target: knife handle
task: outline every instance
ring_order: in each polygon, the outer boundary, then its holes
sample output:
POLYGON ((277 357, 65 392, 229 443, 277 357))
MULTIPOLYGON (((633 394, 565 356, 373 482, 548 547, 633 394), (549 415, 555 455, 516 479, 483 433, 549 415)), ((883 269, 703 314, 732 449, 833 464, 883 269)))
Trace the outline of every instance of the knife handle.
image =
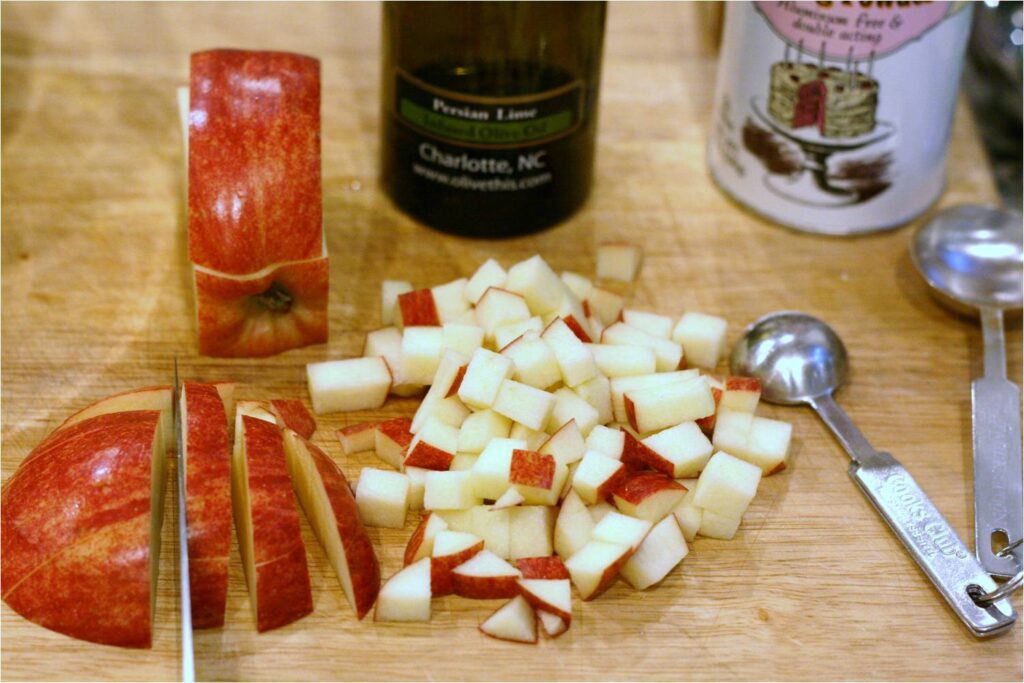
POLYGON ((983 606, 976 604, 970 593, 974 585, 986 592, 996 588, 996 583, 981 566, 953 529, 902 465, 889 454, 876 452, 867 453, 861 452, 848 469, 851 476, 952 608, 973 634, 979 637, 993 636, 1011 627, 1016 622, 1016 615, 1009 600, 1005 599, 983 606))

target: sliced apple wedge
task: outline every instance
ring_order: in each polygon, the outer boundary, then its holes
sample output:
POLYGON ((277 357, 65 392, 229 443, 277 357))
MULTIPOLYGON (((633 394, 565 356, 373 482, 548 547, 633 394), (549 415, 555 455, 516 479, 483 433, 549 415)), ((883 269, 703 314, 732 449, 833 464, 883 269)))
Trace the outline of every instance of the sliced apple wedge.
POLYGON ((388 580, 381 589, 377 601, 374 616, 374 621, 389 622, 423 622, 431 620, 431 558, 425 557, 407 566, 406 566, 388 580))
POLYGON ((154 386, 127 391, 101 399, 73 414, 62 422, 52 434, 86 419, 105 414, 128 411, 155 410, 160 412, 161 424, 165 450, 174 450, 177 438, 173 426, 173 388, 169 386, 154 386))
POLYGON ((538 620, 546 637, 553 639, 558 637, 567 631, 569 627, 569 623, 557 615, 541 610, 536 610, 538 620))
POLYGON ((571 597, 571 584, 566 571, 566 577, 561 579, 520 579, 518 583, 520 593, 533 608, 557 615, 567 623, 571 623, 572 612, 571 597))
POLYGON ((659 520, 672 511, 682 501, 687 489, 668 476, 658 472, 636 472, 630 474, 611 491, 616 508, 628 515, 653 522, 659 520))
POLYGON ((491 551, 483 550, 464 563, 456 567, 452 571, 454 594, 473 599, 490 599, 515 597, 518 593, 517 581, 521 578, 520 572, 513 566, 491 551))
POLYGON ((258 632, 262 632, 289 624, 312 612, 313 607, 306 555, 281 432, 276 425, 247 415, 238 415, 239 428, 232 460, 232 498, 236 529, 251 602, 258 632))
POLYGON ((21 616, 48 629, 83 640, 125 647, 150 648, 159 560, 165 474, 164 443, 160 430, 161 412, 152 410, 108 413, 84 419, 60 429, 33 450, 3 486, 0 519, 3 561, 0 567, 3 600, 21 616))
POLYGON ((409 565, 425 557, 430 557, 433 550, 433 545, 437 535, 441 531, 448 529, 448 525, 442 516, 433 512, 426 512, 408 542, 404 554, 403 565, 409 565))
POLYGON ((516 596, 486 619, 479 627, 480 631, 489 636, 499 639, 508 641, 535 644, 537 640, 536 616, 533 609, 523 596, 516 596))
POLYGON ((303 403, 297 399, 272 399, 270 403, 270 410, 275 417, 280 428, 293 430, 305 439, 311 439, 316 430, 316 424, 315 420, 303 403))
POLYGON ((304 511, 358 619, 362 619, 371 610, 380 589, 381 578, 379 564, 372 544, 362 523, 358 508, 349 484, 342 471, 327 454, 292 430, 286 430, 285 435, 285 448, 289 470, 295 490, 304 511))
POLYGON ((484 540, 475 534, 448 530, 443 530, 438 533, 434 540, 431 556, 431 590, 433 598, 452 594, 454 590, 453 570, 484 549, 484 540))

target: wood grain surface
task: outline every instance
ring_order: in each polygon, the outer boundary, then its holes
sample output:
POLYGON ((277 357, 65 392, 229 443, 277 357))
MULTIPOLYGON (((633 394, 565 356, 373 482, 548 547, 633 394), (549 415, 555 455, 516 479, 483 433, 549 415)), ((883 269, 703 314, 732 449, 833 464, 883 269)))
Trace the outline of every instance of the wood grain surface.
MULTIPOLYGON (((427 230, 394 209, 376 183, 379 6, 371 4, 2 4, 2 474, 6 480, 29 450, 66 416, 96 398, 137 386, 169 382, 175 355, 186 378, 238 380, 242 398, 305 397, 304 364, 359 354, 364 331, 377 326, 379 280, 404 277, 423 287, 469 274, 489 255, 506 265, 539 252, 556 268, 592 273, 595 243, 615 238, 644 243, 647 258, 632 299, 637 307, 675 315, 689 309, 720 313, 730 320, 730 341, 753 318, 776 309, 801 309, 830 320, 849 346, 853 373, 838 398, 875 446, 896 453, 964 538, 972 537, 969 380, 981 370, 980 334, 975 322, 949 314, 930 298, 906 255, 912 228, 847 240, 810 236, 775 227, 731 205, 709 181, 704 158, 715 68, 691 6, 676 4, 617 4, 610 7, 602 88, 596 185, 587 206, 568 222, 538 235, 505 241, 470 241, 427 230), (292 49, 323 60, 323 154, 325 221, 332 263, 331 343, 259 361, 206 359, 196 355, 181 218, 181 156, 173 89, 186 82, 189 52, 217 46, 292 49)), ((533 648, 489 640, 475 628, 497 605, 452 597, 436 600, 430 625, 382 625, 357 621, 304 519, 316 612, 287 628, 257 635, 235 548, 225 628, 196 633, 197 672, 202 679, 1022 679, 1021 629, 986 642, 970 636, 846 476, 847 457, 808 409, 764 406, 763 414, 795 422, 791 469, 765 480, 734 541, 697 540, 689 557, 662 585, 639 594, 620 582, 596 602, 576 602, 573 626, 565 636, 533 648)), ((180 676, 175 529, 170 488, 153 650, 132 651, 82 643, 40 628, 2 607, 2 666, 5 679, 174 679, 180 676)), ((967 110, 958 111, 943 204, 995 200, 993 186, 967 110)), ((354 480, 373 456, 343 458, 332 430, 357 421, 412 414, 413 401, 393 399, 380 411, 322 417, 316 439, 354 480)), ((413 516, 404 531, 371 530, 385 577, 397 570, 413 516)), ((1020 319, 1009 330, 1010 376, 1021 381, 1020 319)))

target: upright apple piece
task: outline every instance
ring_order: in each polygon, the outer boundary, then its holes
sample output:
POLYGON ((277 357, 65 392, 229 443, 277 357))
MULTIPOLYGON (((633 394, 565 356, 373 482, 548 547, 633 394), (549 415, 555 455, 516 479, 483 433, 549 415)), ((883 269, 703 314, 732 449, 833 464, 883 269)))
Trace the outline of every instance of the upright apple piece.
POLYGON ((484 550, 477 553, 470 559, 452 570, 452 575, 455 594, 466 598, 479 599, 511 598, 518 594, 517 582, 521 577, 520 571, 489 550, 484 550))
POLYGON ((84 640, 126 647, 150 647, 159 556, 165 474, 164 450, 158 410, 105 413, 60 428, 30 453, 4 485, 0 510, 0 542, 3 560, 0 566, 3 600, 18 614, 48 629, 84 640))
POLYGON ((468 406, 479 411, 492 407, 497 397, 498 392, 503 381, 512 376, 514 369, 512 361, 508 358, 485 349, 480 348, 473 353, 458 390, 458 397, 468 406))
POLYGON ((281 432, 276 425, 247 415, 239 415, 240 428, 232 458, 232 500, 240 550, 258 631, 262 632, 286 625, 312 612, 313 606, 305 550, 281 432))
POLYGON ((591 539, 621 546, 625 546, 635 551, 641 544, 653 525, 652 521, 637 518, 611 510, 596 523, 591 539))
POLYGON ((434 418, 427 420, 423 428, 413 439, 408 448, 403 462, 405 467, 414 467, 431 470, 446 471, 450 466, 457 448, 459 430, 434 418))
POLYGON ((696 422, 688 421, 661 431, 642 440, 647 449, 643 453, 648 465, 653 469, 673 478, 694 477, 701 471, 712 454, 713 448, 711 443, 698 426, 696 422))
POLYGON ((528 319, 502 324, 495 329, 493 335, 494 348, 501 350, 510 344, 518 338, 528 333, 536 333, 538 336, 546 326, 540 316, 533 316, 528 319))
POLYGON ((554 353, 563 379, 566 385, 570 387, 576 387, 597 375, 597 367, 593 357, 588 348, 575 334, 562 319, 554 319, 543 332, 541 336, 554 353))
POLYGON ((374 435, 375 452, 380 459, 397 469, 402 467, 405 452, 414 437, 410 430, 412 420, 402 417, 382 422, 377 425, 374 435))
POLYGON ((657 358, 653 350, 647 346, 630 345, 592 344, 588 346, 594 358, 599 371, 604 375, 610 378, 654 374, 657 370, 657 358))
POLYGON ((665 372, 677 370, 685 367, 683 347, 679 344, 670 340, 654 336, 622 322, 617 322, 609 326, 602 332, 601 343, 614 345, 643 346, 649 348, 656 354, 656 367, 659 372, 665 372))
POLYGON ((466 278, 460 278, 451 282, 433 287, 430 290, 432 294, 440 324, 450 323, 460 318, 466 311, 470 310, 469 304, 465 299, 466 278))
POLYGON ((573 391, 595 409, 598 415, 597 424, 603 425, 614 421, 614 415, 610 382, 608 378, 599 374, 589 380, 575 387, 573 391))
POLYGON ((478 322, 484 328, 488 339, 494 339, 497 328, 510 324, 528 320, 532 317, 529 306, 523 296, 505 289, 490 286, 484 293, 477 303, 475 310, 478 322))
POLYGON ((556 638, 566 632, 570 624, 557 615, 541 610, 537 610, 537 616, 540 623, 545 634, 548 638, 556 638))
POLYGON ((553 545, 555 550, 563 559, 570 557, 590 541, 595 523, 582 500, 575 491, 570 491, 563 501, 556 520, 554 531, 553 545))
POLYGON ((648 469, 648 463, 659 459, 658 454, 651 452, 649 447, 644 444, 628 426, 620 427, 624 437, 624 445, 621 460, 627 471, 633 472, 648 469))
POLYGON ((510 540, 509 557, 513 559, 549 555, 553 552, 552 538, 555 519, 554 508, 546 505, 526 505, 509 509, 509 536, 510 540))
POLYGON ((584 301, 588 298, 593 288, 593 283, 589 278, 572 271, 564 271, 559 275, 563 283, 579 300, 584 301))
POLYGON ((710 510, 702 510, 701 522, 698 530, 698 534, 705 537, 723 540, 731 540, 735 535, 741 523, 741 517, 734 518, 722 515, 710 510))
POLYGON ((404 554, 403 565, 409 565, 421 559, 432 555, 434 542, 438 533, 449 528, 447 523, 441 515, 428 510, 424 515, 408 542, 404 554))
POLYGON ((493 511, 501 510, 518 506, 526 502, 526 498, 515 488, 510 488, 499 498, 498 498, 490 508, 493 511))
POLYGON ((754 416, 750 413, 732 411, 726 408, 718 409, 712 440, 712 444, 715 449, 738 455, 746 452, 749 440, 749 435, 753 422, 754 416))
POLYGON ((627 546, 618 545, 595 540, 591 540, 566 561, 566 567, 582 599, 586 601, 595 598, 614 582, 621 568, 633 553, 632 549, 627 546))
POLYGON ((53 437, 58 431, 84 420, 101 415, 119 412, 147 410, 159 410, 165 450, 174 450, 176 442, 173 413, 173 386, 153 386, 128 391, 103 398, 76 412, 62 422, 48 439, 53 437))
POLYGON ((430 388, 422 401, 411 422, 410 430, 414 433, 418 433, 428 418, 434 415, 440 403, 451 396, 453 385, 464 375, 469 359, 461 353, 450 349, 443 352, 434 375, 430 382, 430 388))
POLYGON ((624 304, 623 297, 606 289, 599 287, 594 287, 589 296, 583 303, 588 312, 588 316, 594 317, 605 326, 611 325, 620 319, 624 304))
POLYGON ((718 411, 712 443, 716 449, 725 451, 759 467, 766 476, 781 471, 786 467, 792 430, 792 426, 784 422, 755 416, 723 408, 718 411))
POLYGON ((511 463, 513 451, 517 449, 526 449, 526 444, 523 440, 514 439, 494 438, 481 453, 471 471, 473 490, 476 496, 482 499, 498 500, 510 486, 511 463))
POLYGON ((617 460, 621 460, 625 446, 625 438, 626 434, 621 430, 608 427, 602 425, 598 425, 591 431, 586 440, 586 450, 596 451, 610 458, 617 460))
POLYGON ((501 350, 501 355, 511 360, 513 365, 513 372, 511 376, 516 380, 539 389, 545 389, 561 381, 561 374, 557 360, 554 353, 548 344, 535 332, 527 332, 510 343, 501 350))
POLYGON ((725 385, 720 404, 724 408, 731 410, 753 414, 756 410, 760 397, 762 388, 760 379, 752 377, 731 376, 726 378, 725 385))
POLYGON ((480 503, 480 499, 474 494, 474 488, 470 471, 429 471, 426 477, 423 506, 428 510, 463 510, 468 509, 480 503))
POLYGON ((659 472, 636 472, 628 475, 626 479, 616 486, 612 491, 614 502, 617 508, 626 514, 653 522, 660 519, 671 512, 681 501, 686 492, 685 488, 674 480, 659 472))
POLYGON ((404 527, 408 505, 409 482, 407 477, 401 473, 364 467, 360 473, 355 492, 355 498, 362 522, 368 526, 400 529, 404 527))
POLYGON ((460 428, 457 444, 457 453, 480 454, 493 438, 508 438, 512 425, 512 421, 488 408, 468 416, 460 428))
POLYGON ((643 590, 659 582, 677 565, 685 558, 689 550, 685 539, 676 520, 672 515, 668 515, 653 527, 637 550, 621 568, 620 573, 625 580, 637 590, 643 590))
POLYGON ((189 259, 193 263, 200 353, 218 356, 264 356, 327 339, 328 266, 323 238, 320 165, 320 77, 318 60, 290 53, 213 50, 192 54, 189 100, 188 167, 189 259), (278 90, 254 94, 248 84, 267 80, 280 84, 278 90), (230 211, 224 209, 225 197, 236 198, 230 211))
POLYGON ((419 289, 399 294, 397 298, 398 309, 403 327, 424 326, 440 326, 441 322, 433 293, 430 289, 419 289))
POLYGON ((691 365, 713 370, 724 354, 727 328, 727 321, 721 318, 700 313, 688 312, 683 315, 673 330, 672 339, 686 349, 687 360, 691 365))
MULTIPOLYGON (((427 474, 432 470, 415 467, 404 467, 404 473, 409 481, 408 500, 408 509, 414 511, 423 509, 426 480, 427 474)), ((453 459, 453 464, 455 463, 455 459, 453 459)))
POLYGON ((381 578, 379 564, 372 544, 363 525, 358 507, 348 482, 340 468, 320 449, 293 431, 287 430, 285 434, 285 448, 288 466, 296 493, 308 519, 358 619, 362 619, 373 605, 380 589, 381 578))
POLYGON ((670 427, 688 421, 699 419, 715 412, 715 405, 711 389, 703 379, 697 377, 692 379, 625 393, 624 402, 630 425, 640 433, 649 433, 670 427))
POLYGON ((228 582, 228 573, 231 539, 231 445, 223 403, 215 386, 185 381, 182 386, 180 402, 181 418, 185 436, 182 453, 185 469, 185 501, 188 536, 189 576, 193 626, 198 629, 223 626, 228 582))
POLYGON ((485 548, 503 559, 511 559, 511 520, 513 508, 502 509, 496 510, 486 505, 478 505, 468 510, 469 528, 471 532, 483 538, 485 542, 485 548))
POLYGON ((449 530, 443 530, 438 533, 434 541, 431 557, 431 590, 433 598, 452 594, 454 590, 453 570, 484 549, 484 541, 480 537, 468 532, 460 532, 449 530))
POLYGON ((534 430, 542 431, 547 422, 553 409, 555 400, 552 394, 506 378, 501 384, 492 407, 494 411, 534 430))
POLYGON ((374 617, 374 621, 411 622, 429 621, 431 614, 431 558, 426 557, 406 566, 388 580, 381 589, 378 596, 374 617))
POLYGON ((483 328, 476 324, 449 322, 442 326, 442 344, 444 349, 451 349, 468 357, 484 344, 485 334, 483 328))
POLYGON ((541 256, 537 255, 518 263, 509 268, 506 284, 506 288, 523 296, 531 311, 536 314, 542 315, 556 309, 561 302, 563 294, 562 282, 541 256))
POLYGON ((398 299, 400 295, 413 291, 413 285, 407 281, 391 280, 383 280, 381 286, 381 324, 385 326, 393 325, 397 321, 398 299))
POLYGON ((316 421, 299 399, 272 399, 270 403, 270 410, 276 418, 277 423, 280 428, 293 430, 305 439, 311 438, 316 430, 316 421))
POLYGON ((392 378, 391 394, 402 397, 409 397, 419 395, 423 390, 423 385, 407 382, 402 375, 402 347, 403 333, 396 327, 386 327, 367 332, 361 357, 382 357, 387 365, 392 378))
POLYGON ((489 636, 499 639, 508 641, 535 644, 537 640, 536 616, 533 609, 524 597, 520 595, 514 598, 496 611, 479 626, 480 631, 489 636))
POLYGON ((678 506, 672 511, 677 521, 687 542, 692 542, 696 536, 701 526, 702 522, 703 509, 693 504, 693 495, 695 491, 695 482, 692 480, 683 480, 682 485, 688 487, 688 491, 678 506))
POLYGON ((384 403, 392 383, 391 375, 387 365, 382 358, 360 358, 312 363, 307 365, 307 376, 309 391, 315 413, 320 414, 380 408, 384 403))
POLYGON ((584 502, 588 504, 593 504, 606 498, 626 478, 626 469, 622 462, 613 459, 594 451, 587 451, 573 476, 573 488, 584 502))
POLYGON ((466 302, 476 305, 486 290, 492 287, 501 288, 505 286, 507 279, 507 272, 494 258, 490 258, 477 269, 472 277, 467 282, 463 291, 466 302))
POLYGON ((610 380, 610 387, 612 395, 613 413, 615 421, 622 423, 629 422, 625 407, 625 394, 649 388, 661 387, 687 379, 695 379, 700 377, 698 369, 690 369, 670 372, 614 378, 610 380))
POLYGON ((583 435, 574 420, 570 420, 564 424, 539 447, 538 452, 553 456, 558 463, 565 465, 569 465, 580 460, 587 450, 583 435))
POLYGON ((563 386, 553 393, 554 403, 547 425, 550 432, 554 433, 563 425, 573 420, 584 437, 590 433, 592 429, 600 423, 600 415, 596 409, 572 390, 563 386))
POLYGON ((401 359, 401 373, 402 381, 407 383, 425 385, 430 384, 438 369, 444 350, 444 335, 443 328, 439 326, 407 326, 403 331, 401 359))
POLYGON ((597 250, 596 274, 599 279, 609 279, 629 283, 635 280, 640 268, 643 257, 643 251, 639 246, 623 243, 602 243, 597 250))
POLYGON ((376 437, 377 425, 374 423, 365 422, 337 429, 336 434, 342 447, 343 452, 347 455, 355 453, 374 450, 376 437))
POLYGON ((717 423, 717 414, 721 406, 721 399, 725 389, 725 385, 714 377, 710 375, 702 375, 702 377, 708 384, 711 389, 712 395, 715 405, 715 413, 695 421, 702 432, 710 438, 713 434, 717 423))
POLYGON ((662 315, 630 309, 624 309, 621 314, 622 322, 634 328, 642 331, 652 336, 663 339, 670 339, 674 324, 673 319, 662 315))
POLYGON ((760 468, 724 452, 717 452, 709 461, 697 482, 693 502, 705 510, 730 519, 740 519, 756 493, 761 477, 760 468))

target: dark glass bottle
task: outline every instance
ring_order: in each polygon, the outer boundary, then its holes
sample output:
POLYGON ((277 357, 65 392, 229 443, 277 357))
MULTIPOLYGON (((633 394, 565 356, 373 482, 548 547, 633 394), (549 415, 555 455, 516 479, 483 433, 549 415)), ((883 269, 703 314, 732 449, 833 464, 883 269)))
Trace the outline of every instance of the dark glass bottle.
POLYGON ((606 7, 603 2, 388 2, 383 5, 382 116, 381 164, 383 186, 399 207, 427 225, 444 231, 476 237, 503 237, 536 231, 566 218, 585 201, 592 182, 599 79, 606 7))

